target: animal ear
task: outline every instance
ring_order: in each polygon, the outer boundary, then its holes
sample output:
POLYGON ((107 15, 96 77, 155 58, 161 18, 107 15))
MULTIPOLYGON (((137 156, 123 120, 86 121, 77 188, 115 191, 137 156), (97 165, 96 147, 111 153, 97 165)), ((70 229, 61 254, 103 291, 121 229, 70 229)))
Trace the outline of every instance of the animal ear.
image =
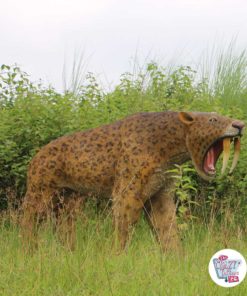
POLYGON ((192 114, 187 112, 179 112, 178 116, 180 121, 185 124, 188 125, 192 124, 194 122, 194 118, 192 114))

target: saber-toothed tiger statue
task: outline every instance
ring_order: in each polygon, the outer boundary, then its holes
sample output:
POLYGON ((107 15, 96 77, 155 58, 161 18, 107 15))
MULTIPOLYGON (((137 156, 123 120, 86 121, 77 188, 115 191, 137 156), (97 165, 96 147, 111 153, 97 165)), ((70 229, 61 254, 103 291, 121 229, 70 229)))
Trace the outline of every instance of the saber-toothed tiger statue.
MULTIPOLYGON (((179 244, 176 227, 175 206, 173 198, 173 187, 174 179, 169 172, 173 166, 191 160, 197 172, 203 179, 208 180, 212 179, 216 173, 215 165, 219 157, 223 151, 223 160, 222 173, 225 172, 229 158, 231 142, 234 142, 235 152, 230 173, 235 168, 239 156, 240 142, 244 126, 244 122, 212 113, 188 112, 156 112, 154 113, 139 113, 111 124, 61 137, 57 139, 40 149, 29 165, 27 184, 27 191, 24 199, 22 225, 23 230, 29 238, 35 233, 37 222, 51 211, 58 208, 59 195, 63 190, 79 192, 67 198, 69 212, 67 217, 69 225, 73 225, 72 220, 78 204, 83 200, 82 196, 87 196, 89 192, 99 196, 105 195, 112 199, 112 207, 115 227, 119 240, 121 248, 125 247, 128 240, 130 229, 138 220, 142 211, 144 210, 153 227, 164 250, 177 248, 179 244)), ((73 229, 69 232, 73 234, 73 229)))

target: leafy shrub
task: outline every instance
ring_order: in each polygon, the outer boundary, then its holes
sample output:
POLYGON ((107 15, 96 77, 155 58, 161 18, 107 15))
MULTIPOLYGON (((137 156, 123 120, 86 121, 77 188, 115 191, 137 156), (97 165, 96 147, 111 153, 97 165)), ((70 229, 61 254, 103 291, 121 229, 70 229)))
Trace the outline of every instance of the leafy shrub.
MULTIPOLYGON (((226 62, 237 66, 230 69, 222 64, 217 77, 214 72, 214 81, 206 75, 201 75, 189 67, 179 67, 168 70, 152 62, 137 74, 125 73, 120 77, 120 82, 112 91, 104 92, 93 73, 88 73, 82 85, 76 87, 76 92, 67 91, 63 94, 56 92, 53 88, 31 83, 27 74, 21 71, 19 67, 2 65, 0 70, 0 181, 1 187, 0 196, 1 200, 0 207, 3 208, 7 206, 6 192, 15 191, 18 198, 24 195, 25 191, 26 174, 28 163, 38 149, 52 140, 65 134, 94 127, 120 119, 132 113, 143 111, 185 110, 204 111, 216 111, 220 113, 241 119, 247 119, 247 97, 246 68, 246 57, 241 55, 239 63, 235 56, 233 64, 228 58, 226 62), (227 109, 225 109, 225 101, 227 97, 227 109), (227 85, 231 85, 230 91, 227 85), (226 86, 223 82, 228 81, 226 86), (230 98, 233 94, 235 99, 230 98)), ((219 220, 225 216, 238 222, 246 216, 247 206, 245 193, 247 188, 247 176, 246 172, 247 160, 246 140, 244 139, 240 162, 233 176, 217 177, 213 184, 206 183, 199 179, 190 163, 176 169, 181 173, 177 183, 177 196, 180 201, 179 215, 182 221, 193 220, 198 220, 208 223, 212 217, 219 220)))

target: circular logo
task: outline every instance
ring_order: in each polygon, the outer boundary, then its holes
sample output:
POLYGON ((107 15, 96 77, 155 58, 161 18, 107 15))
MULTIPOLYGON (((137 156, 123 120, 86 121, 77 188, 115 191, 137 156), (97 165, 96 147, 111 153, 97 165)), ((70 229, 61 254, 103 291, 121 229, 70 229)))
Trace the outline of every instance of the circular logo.
POLYGON ((234 250, 230 249, 222 249, 214 254, 210 260, 209 265, 209 273, 213 281, 218 285, 224 287, 233 287, 241 283, 244 279, 246 275, 247 269, 246 262, 243 256, 238 252, 234 250))

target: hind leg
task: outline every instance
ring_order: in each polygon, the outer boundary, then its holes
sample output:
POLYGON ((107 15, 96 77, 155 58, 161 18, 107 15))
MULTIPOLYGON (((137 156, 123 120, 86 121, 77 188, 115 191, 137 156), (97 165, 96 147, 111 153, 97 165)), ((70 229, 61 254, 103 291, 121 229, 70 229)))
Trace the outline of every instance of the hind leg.
POLYGON ((25 247, 30 248, 36 247, 37 243, 37 232, 39 223, 44 220, 51 211, 52 207, 52 199, 54 195, 54 189, 50 188, 46 188, 41 190, 40 188, 33 188, 32 192, 29 187, 26 194, 24 199, 23 206, 22 205, 23 215, 21 221, 21 228, 23 240, 25 247))
POLYGON ((84 198, 79 195, 75 193, 72 193, 71 195, 63 197, 63 195, 60 199, 59 205, 58 206, 56 210, 56 219, 57 217, 56 226, 59 238, 71 251, 75 248, 76 240, 76 222, 77 218, 81 211, 82 206, 84 202, 84 198))

